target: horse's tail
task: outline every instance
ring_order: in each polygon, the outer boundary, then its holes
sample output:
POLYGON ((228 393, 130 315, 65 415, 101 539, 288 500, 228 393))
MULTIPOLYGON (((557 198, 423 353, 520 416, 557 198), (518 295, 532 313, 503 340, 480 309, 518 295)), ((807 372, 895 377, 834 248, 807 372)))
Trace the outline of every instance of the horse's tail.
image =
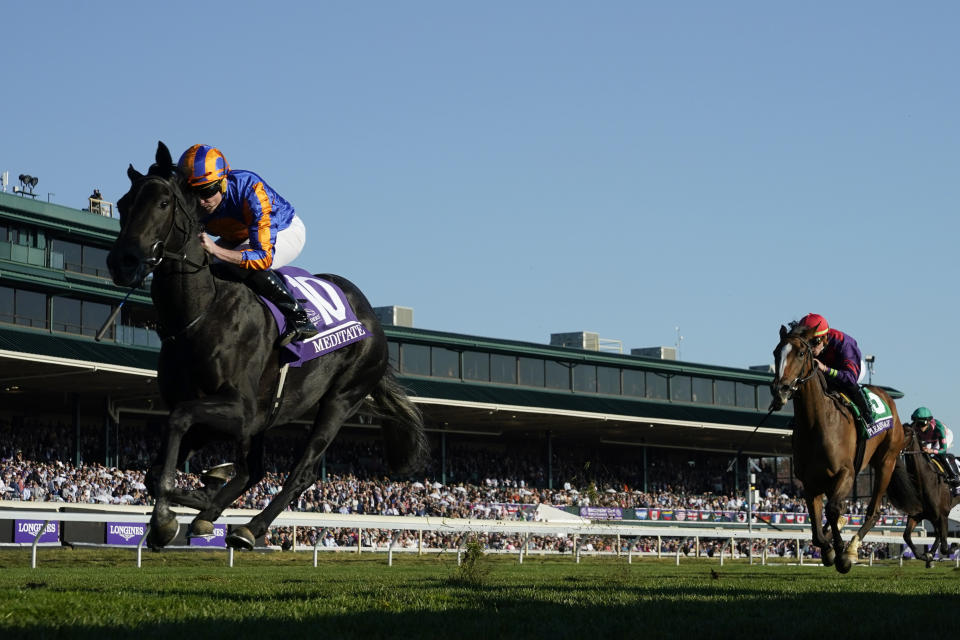
POLYGON ((418 407, 411 401, 405 390, 397 381, 391 368, 389 368, 371 393, 374 413, 380 418, 387 461, 393 471, 400 473, 417 471, 426 464, 429 454, 429 444, 426 437, 422 413, 418 407))
MULTIPOLYGON (((896 463, 887 488, 888 497, 895 507, 908 515, 917 515, 923 511, 923 500, 917 486, 916 478, 907 470, 905 460, 907 455, 901 455, 896 463)), ((915 467, 914 473, 918 473, 915 467)))

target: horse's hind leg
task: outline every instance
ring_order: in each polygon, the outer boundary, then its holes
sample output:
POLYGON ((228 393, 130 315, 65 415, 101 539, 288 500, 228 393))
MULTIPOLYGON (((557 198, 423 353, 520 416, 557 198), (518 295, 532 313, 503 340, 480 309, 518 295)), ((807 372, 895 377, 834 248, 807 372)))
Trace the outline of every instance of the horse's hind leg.
POLYGON ((860 544, 870 530, 874 527, 880 516, 880 499, 885 494, 893 473, 897 459, 897 454, 886 453, 881 464, 874 467, 876 472, 873 485, 871 498, 863 523, 849 543, 845 553, 852 563, 856 563, 858 559, 858 551, 860 544))
POLYGON ((319 462, 323 453, 332 441, 346 419, 355 412, 362 402, 365 393, 354 392, 350 394, 343 394, 328 400, 321 400, 321 407, 314 422, 314 426, 303 453, 289 474, 280 492, 273 497, 269 504, 244 527, 235 527, 225 542, 231 547, 251 549, 257 538, 265 534, 271 522, 297 497, 310 485, 316 481, 319 462))

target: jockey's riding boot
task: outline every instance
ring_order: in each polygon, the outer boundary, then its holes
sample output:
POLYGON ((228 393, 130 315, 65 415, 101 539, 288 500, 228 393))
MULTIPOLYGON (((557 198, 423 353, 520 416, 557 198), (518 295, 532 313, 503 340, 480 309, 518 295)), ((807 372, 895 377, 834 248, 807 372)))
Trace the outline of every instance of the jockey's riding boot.
POLYGON ((865 424, 868 428, 873 422, 874 415, 869 401, 866 396, 865 390, 861 388, 856 392, 852 394, 852 399, 856 405, 865 424))
POLYGON ((303 340, 317 335, 319 331, 309 319, 303 306, 293 295, 286 286, 281 276, 270 269, 252 272, 244 282, 257 294, 264 297, 277 306, 287 320, 287 327, 278 340, 277 345, 281 347, 295 340, 303 340))

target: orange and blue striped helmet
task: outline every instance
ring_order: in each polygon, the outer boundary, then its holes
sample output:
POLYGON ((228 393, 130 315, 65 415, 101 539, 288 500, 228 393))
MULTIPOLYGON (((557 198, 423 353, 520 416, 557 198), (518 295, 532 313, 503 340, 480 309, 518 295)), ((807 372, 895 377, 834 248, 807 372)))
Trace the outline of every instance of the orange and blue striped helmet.
POLYGON ((230 171, 229 166, 224 155, 214 147, 202 144, 195 144, 185 151, 179 159, 178 165, 187 177, 188 184, 195 188, 204 186, 224 179, 230 171))

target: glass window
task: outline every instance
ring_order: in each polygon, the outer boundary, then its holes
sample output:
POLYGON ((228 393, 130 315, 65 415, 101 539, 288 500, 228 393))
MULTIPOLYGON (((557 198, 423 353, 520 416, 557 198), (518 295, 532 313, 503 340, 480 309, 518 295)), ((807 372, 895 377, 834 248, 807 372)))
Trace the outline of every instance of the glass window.
POLYGON ((668 386, 667 377, 659 373, 648 372, 646 379, 647 388, 645 397, 656 399, 668 399, 668 386))
POLYGON ((698 403, 713 404, 713 378, 692 377, 692 401, 698 403))
POLYGON ((518 357, 518 372, 519 370, 518 380, 519 384, 529 386, 543 387, 545 383, 544 372, 544 361, 540 359, 524 357, 518 357))
POLYGON ((108 251, 101 248, 83 245, 82 250, 83 273, 103 277, 109 277, 109 273, 106 262, 108 251))
POLYGON ((399 361, 400 347, 399 343, 391 341, 392 342, 388 342, 389 362, 395 371, 399 371, 399 361))
POLYGON ((733 381, 725 380, 716 380, 715 386, 716 396, 716 404, 727 406, 735 406, 735 384, 733 381))
POLYGON ((736 385, 736 404, 738 407, 756 409, 756 386, 752 384, 737 382, 736 385))
POLYGON ((672 401, 685 402, 690 402, 692 397, 691 394, 691 380, 690 376, 682 375, 676 375, 669 378, 670 396, 672 401))
POLYGON ((50 251, 63 255, 63 268, 68 271, 82 272, 82 249, 80 244, 58 239, 53 239, 50 244, 50 251))
POLYGON ((405 343, 401 345, 401 363, 403 374, 420 375, 430 375, 430 348, 424 345, 410 344, 405 343))
POLYGON ((52 310, 52 330, 78 334, 82 334, 81 300, 55 296, 51 298, 52 310))
POLYGON ((46 327, 46 296, 41 293, 19 289, 15 290, 15 308, 16 324, 33 327, 46 327))
POLYGON ((481 381, 490 381, 490 355, 484 352, 464 351, 462 355, 463 361, 463 377, 466 380, 481 381))
POLYGON ((511 384, 517 384, 517 357, 499 354, 490 354, 490 378, 492 382, 511 384))
POLYGON ((645 396, 645 372, 639 370, 629 369, 624 369, 622 377, 623 387, 623 395, 629 396, 640 397, 645 396))
MULTIPOLYGON (((82 315, 83 327, 82 331, 84 335, 94 336, 104 324, 112 311, 110 306, 106 304, 84 301, 82 305, 82 315)), ((108 334, 112 339, 112 333, 108 334)))
POLYGON ((597 391, 597 371, 598 367, 591 365, 578 364, 572 369, 574 391, 594 393, 597 391))
MULTIPOLYGON (((151 307, 141 307, 129 304, 124 306, 121 312, 120 322, 116 329, 117 339, 120 343, 141 346, 161 346, 161 341, 156 332, 156 311, 151 307)), ((388 343, 390 347, 396 347, 395 343, 388 343)))
POLYGON ((597 366, 597 393, 620 395, 620 368, 597 366))
POLYGON ((772 400, 772 393, 768 384, 762 384, 757 386, 758 398, 758 409, 768 409, 772 400))
POLYGON ((432 359, 431 366, 431 374, 436 377, 453 378, 459 378, 459 352, 440 347, 431 347, 431 354, 432 359))
POLYGON ((545 385, 547 388, 556 389, 570 390, 571 386, 570 375, 570 367, 565 363, 551 361, 545 361, 545 385))
POLYGON ((14 323, 15 319, 14 305, 15 295, 15 289, 0 286, 0 322, 9 323, 14 323))

